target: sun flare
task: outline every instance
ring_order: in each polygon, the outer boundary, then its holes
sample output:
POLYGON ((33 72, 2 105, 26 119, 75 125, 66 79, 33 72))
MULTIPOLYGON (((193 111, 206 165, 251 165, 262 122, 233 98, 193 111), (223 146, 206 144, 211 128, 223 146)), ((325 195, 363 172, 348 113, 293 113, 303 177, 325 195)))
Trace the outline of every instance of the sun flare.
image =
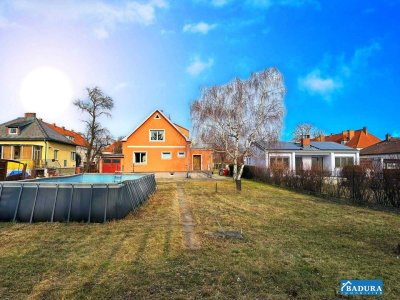
POLYGON ((73 95, 73 90, 71 81, 65 73, 53 67, 41 67, 34 70, 27 74, 22 83, 20 92, 20 96, 23 107, 26 111, 33 111, 42 114, 50 114, 56 111, 61 111, 67 108, 71 104, 73 95))

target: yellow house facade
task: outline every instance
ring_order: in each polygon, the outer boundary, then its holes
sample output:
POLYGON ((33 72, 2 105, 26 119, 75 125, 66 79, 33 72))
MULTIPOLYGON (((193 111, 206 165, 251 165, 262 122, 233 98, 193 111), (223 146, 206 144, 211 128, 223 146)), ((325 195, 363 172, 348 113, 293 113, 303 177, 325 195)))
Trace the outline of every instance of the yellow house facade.
MULTIPOLYGON (((75 174, 76 144, 55 131, 45 124, 41 119, 37 119, 35 113, 27 113, 24 117, 15 119, 0 125, 0 158, 15 160, 27 164, 27 171, 29 174, 33 170, 55 169, 62 174, 75 174)), ((15 163, 9 163, 7 172, 9 173, 15 170, 19 170, 21 166, 15 163)))

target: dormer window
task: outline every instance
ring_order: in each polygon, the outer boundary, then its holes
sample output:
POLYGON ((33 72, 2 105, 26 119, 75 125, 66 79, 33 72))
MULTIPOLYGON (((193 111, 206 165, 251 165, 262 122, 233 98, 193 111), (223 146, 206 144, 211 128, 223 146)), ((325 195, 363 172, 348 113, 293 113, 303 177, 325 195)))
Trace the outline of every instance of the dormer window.
POLYGON ((66 136, 69 140, 73 141, 73 137, 71 136, 66 136))
POLYGON ((165 130, 150 130, 150 141, 165 141, 165 130))
POLYGON ((15 127, 12 127, 8 128, 8 134, 15 135, 17 135, 19 133, 19 129, 15 127))

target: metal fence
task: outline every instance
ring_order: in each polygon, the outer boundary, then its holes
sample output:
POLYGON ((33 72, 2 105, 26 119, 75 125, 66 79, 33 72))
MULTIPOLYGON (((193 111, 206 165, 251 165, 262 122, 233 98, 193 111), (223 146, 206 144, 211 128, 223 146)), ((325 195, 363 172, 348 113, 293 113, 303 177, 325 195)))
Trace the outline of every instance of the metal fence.
POLYGON ((135 210, 143 204, 156 189, 156 182, 153 173, 142 177, 113 184, 89 184, 55 183, 15 182, 0 182, 0 221, 29 222, 69 222, 73 221, 80 222, 104 222, 125 217, 128 213, 135 210))

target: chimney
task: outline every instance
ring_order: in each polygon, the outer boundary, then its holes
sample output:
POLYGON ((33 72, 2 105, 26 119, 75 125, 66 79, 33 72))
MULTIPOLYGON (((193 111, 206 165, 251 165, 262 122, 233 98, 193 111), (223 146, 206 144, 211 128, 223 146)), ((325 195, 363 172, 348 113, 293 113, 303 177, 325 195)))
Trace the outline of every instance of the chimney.
POLYGON ((391 137, 391 136, 388 132, 386 135, 386 141, 390 141, 391 137))
POLYGON ((351 140, 354 136, 354 132, 356 131, 352 130, 347 130, 348 135, 348 139, 351 140))
POLYGON ((53 123, 53 126, 56 126, 56 123, 53 123))
POLYGON ((368 134, 367 127, 363 127, 362 131, 367 135, 368 134))
POLYGON ((36 118, 36 113, 29 112, 24 114, 25 118, 33 119, 36 118))
POLYGON ((62 126, 62 129, 65 130, 65 128, 66 127, 62 126))
POLYGON ((310 135, 304 135, 301 139, 301 147, 304 147, 302 148, 310 146, 311 141, 310 140, 310 135))
POLYGON ((325 141, 325 135, 322 134, 318 136, 315 138, 316 141, 323 142, 325 141))

